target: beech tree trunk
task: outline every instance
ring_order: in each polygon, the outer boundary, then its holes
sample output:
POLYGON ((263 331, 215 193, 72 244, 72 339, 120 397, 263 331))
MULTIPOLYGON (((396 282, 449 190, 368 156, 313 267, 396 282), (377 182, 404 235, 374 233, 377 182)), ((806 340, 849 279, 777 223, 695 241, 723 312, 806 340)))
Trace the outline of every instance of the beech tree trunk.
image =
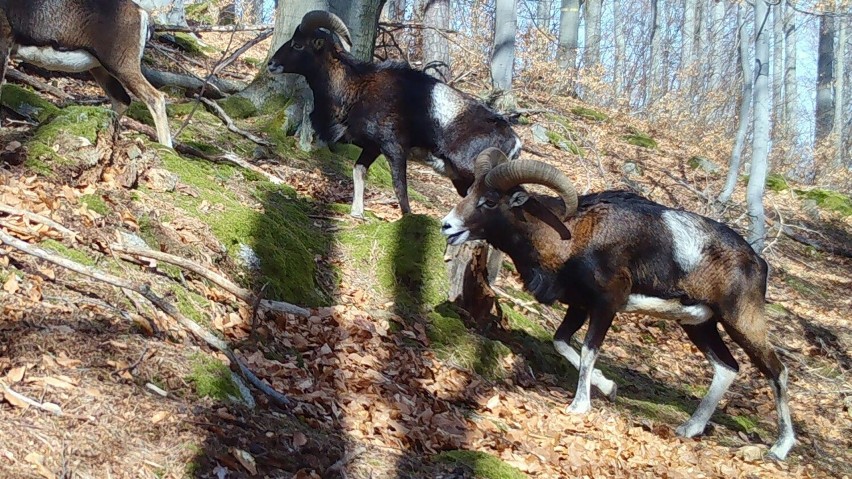
POLYGON ((580 16, 580 0, 561 0, 559 32, 557 54, 557 61, 560 68, 569 71, 573 74, 576 67, 578 44, 580 16))
POLYGON ((584 17, 585 21, 585 28, 584 47, 583 64, 584 68, 594 68, 600 61, 600 41, 601 13, 602 5, 601 0, 585 0, 584 5, 585 13, 584 17))
POLYGON ((450 81, 450 72, 451 68, 448 41, 445 34, 434 29, 448 30, 450 25, 450 0, 426 0, 424 7, 424 26, 428 28, 423 31, 424 71, 435 78, 446 82, 450 81))
POLYGON ((650 41, 650 59, 647 77, 646 90, 646 105, 650 107, 659 97, 663 91, 662 65, 663 61, 662 48, 662 39, 663 33, 661 28, 662 16, 661 8, 662 6, 660 0, 652 0, 651 5, 651 20, 652 18, 650 41))
POLYGON ((176 25, 187 25, 185 14, 185 0, 134 0, 139 6, 149 12, 152 16, 154 22, 159 24, 176 25))
POLYGON ((771 25, 767 22, 769 10, 766 0, 755 0, 754 6, 755 18, 755 71, 753 127, 752 142, 752 157, 749 180, 747 187, 747 208, 751 221, 749 235, 749 242, 757 253, 762 252, 765 236, 765 218, 762 198, 764 191, 768 167, 770 95, 769 88, 769 29, 771 25))
POLYGON ((743 149, 748 131, 752 96, 752 84, 751 59, 749 51, 750 38, 746 30, 744 6, 738 5, 737 14, 739 52, 743 84, 739 108, 738 127, 734 147, 729 162, 729 168, 725 186, 717 200, 724 203, 729 201, 733 193, 739 173, 743 149))
POLYGON ((538 0, 536 11, 536 23, 538 28, 544 31, 550 31, 553 4, 553 0, 538 0))
POLYGON ((514 101, 511 94, 514 62, 515 56, 515 38, 517 29, 516 0, 496 0, 496 9, 493 48, 491 63, 491 69, 492 87, 499 96, 497 108, 503 110, 508 110, 514 108, 514 101))
POLYGON ((784 13, 781 7, 783 1, 775 7, 772 15, 773 19, 772 78, 772 112, 773 138, 783 133, 784 128, 783 121, 783 107, 784 103, 783 98, 784 71, 783 67, 785 50, 784 43, 784 13))
POLYGON ((797 84, 796 76, 797 72, 797 34, 795 16, 795 11, 783 1, 780 6, 784 13, 784 33, 785 53, 784 88, 783 125, 788 128, 796 124, 797 84))
POLYGON ((843 109, 844 105, 845 85, 844 80, 845 70, 845 52, 847 29, 843 18, 837 19, 837 49, 835 53, 834 70, 835 83, 834 96, 834 118, 833 133, 835 141, 834 146, 834 166, 837 168, 843 167, 844 121, 843 109))
MULTIPOLYGON (((695 60, 694 53, 695 53, 696 13, 696 0, 684 0, 684 18, 682 35, 683 39, 681 55, 681 68, 685 70, 691 69, 695 60)), ((686 83, 685 87, 689 92, 693 83, 694 74, 686 78, 686 83)))
POLYGON ((816 107, 815 114, 815 144, 819 145, 828 137, 834 124, 834 107, 835 101, 833 89, 834 85, 833 72, 834 74, 833 63, 835 59, 834 47, 835 33, 835 18, 824 15, 820 17, 818 56, 817 63, 816 107))

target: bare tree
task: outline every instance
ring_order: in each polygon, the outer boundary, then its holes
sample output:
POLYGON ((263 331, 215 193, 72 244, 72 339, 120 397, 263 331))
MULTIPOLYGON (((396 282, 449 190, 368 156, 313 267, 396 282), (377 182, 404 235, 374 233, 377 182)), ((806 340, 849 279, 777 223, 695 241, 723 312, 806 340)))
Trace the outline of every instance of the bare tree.
POLYGON ((651 15, 652 20, 650 36, 650 64, 648 76, 646 84, 646 105, 651 105, 660 97, 663 92, 664 87, 663 82, 663 65, 662 42, 663 32, 661 26, 662 21, 661 2, 658 0, 651 0, 651 6, 652 10, 651 15))
POLYGON ((769 88, 769 7, 766 0, 755 0, 754 4, 755 26, 755 75, 753 111, 752 156, 749 179, 747 187, 747 208, 750 218, 749 242, 757 252, 762 252, 765 235, 765 217, 763 203, 763 196, 768 168, 770 95, 769 88))
POLYGON ((580 18, 580 0, 561 0, 559 32, 557 55, 558 64, 561 69, 573 71, 576 67, 580 18))
POLYGON ((424 7, 424 23, 425 29, 423 33, 424 69, 429 75, 444 81, 449 81, 451 67, 448 41, 443 30, 448 30, 450 25, 450 0, 426 0, 424 7))
POLYGON ((622 29, 622 21, 625 17, 622 9, 623 7, 622 2, 616 1, 613 4, 613 25, 615 49, 615 55, 613 61, 613 95, 616 100, 620 98, 624 93, 624 85, 627 57, 627 52, 626 39, 622 29))
POLYGON ((538 0, 536 11, 536 23, 538 28, 545 31, 549 31, 550 29, 552 14, 553 0, 538 0))
POLYGON ((600 42, 601 14, 602 4, 601 0, 584 0, 584 13, 585 27, 583 64, 584 68, 591 68, 597 65, 600 61, 600 42))
POLYGON ((781 8, 781 1, 773 11, 773 32, 772 63, 772 123, 773 127, 772 132, 774 138, 783 132, 783 106, 784 102, 783 98, 784 72, 783 66, 785 49, 784 42, 784 13, 781 8))
POLYGON ((784 86, 783 124, 788 128, 792 125, 796 124, 795 117, 795 109, 797 102, 797 81, 796 77, 797 71, 797 36, 795 10, 782 1, 779 7, 784 11, 784 32, 785 54, 784 86))
POLYGON ((750 39, 746 29, 744 5, 737 5, 737 17, 739 52, 743 86, 740 100, 738 126, 735 142, 729 162, 729 168, 725 186, 718 198, 720 202, 725 203, 729 201, 733 193, 739 173, 742 155, 749 126, 750 110, 752 95, 752 84, 751 59, 749 49, 750 39))
POLYGON ((682 30, 683 39, 681 57, 681 63, 682 67, 687 68, 691 67, 694 61, 695 42, 696 22, 695 13, 696 15, 696 0, 684 0, 684 9, 683 32, 682 30))
POLYGON ((516 5, 516 0, 496 0, 496 8, 494 34, 493 49, 491 61, 491 67, 492 87, 498 96, 497 108, 504 110, 514 108, 514 101, 511 94, 514 62, 515 56, 515 37, 517 28, 516 5))
POLYGON ((155 22, 160 24, 179 25, 186 25, 185 10, 185 0, 135 0, 140 7, 151 13, 155 22))
POLYGON ((402 20, 405 16, 406 0, 387 0, 384 5, 381 17, 389 21, 398 22, 402 20))
POLYGON ((820 19, 817 67, 816 103, 815 116, 815 144, 819 144, 828 137, 831 132, 834 122, 834 106, 835 102, 833 89, 834 85, 833 70, 833 63, 835 59, 834 47, 835 33, 835 19, 829 15, 822 15, 820 19))
MULTIPOLYGON (((837 49, 835 53, 834 70, 835 83, 834 98, 834 109, 833 134, 835 138, 834 166, 839 168, 843 166, 843 157, 844 117, 843 112, 845 88, 844 79, 845 52, 847 29, 843 18, 838 18, 837 23, 837 49)), ((840 8, 838 3, 838 13, 840 8)))

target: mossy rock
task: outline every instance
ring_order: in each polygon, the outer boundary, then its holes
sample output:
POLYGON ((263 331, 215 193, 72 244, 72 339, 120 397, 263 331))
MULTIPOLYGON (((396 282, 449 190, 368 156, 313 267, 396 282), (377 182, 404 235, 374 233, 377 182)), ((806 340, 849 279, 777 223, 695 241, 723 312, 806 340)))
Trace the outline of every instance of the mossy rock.
POLYGON ((35 92, 31 90, 7 83, 0 86, 0 105, 9 109, 20 115, 34 120, 41 123, 51 119, 60 111, 60 109, 44 99, 35 92))
POLYGON ((211 0, 207 0, 186 5, 185 14, 187 19, 202 24, 212 25, 216 23, 218 15, 218 10, 215 5, 215 2, 211 0))
POLYGON ((766 181, 766 185, 767 189, 777 192, 788 190, 790 186, 787 180, 783 175, 776 173, 772 173, 767 176, 766 181))
POLYGON ((634 128, 629 128, 630 134, 623 136, 626 142, 632 145, 649 149, 657 149, 657 142, 646 133, 640 131, 634 128))
POLYGON ((462 466, 468 470, 476 479, 526 479, 528 476, 516 468, 504 462, 500 459, 485 452, 464 450, 443 451, 432 458, 434 462, 462 466))
POLYGON ((232 95, 217 102, 222 109, 233 119, 245 119, 256 115, 258 111, 254 104, 249 99, 235 95, 232 95))
POLYGON ((687 164, 691 169, 696 170, 700 169, 706 173, 711 174, 717 174, 720 170, 718 166, 709 159, 705 157, 701 156, 691 156, 687 162, 687 164))
POLYGON ((192 356, 192 369, 190 373, 185 379, 194 386, 196 394, 200 397, 208 397, 222 401, 235 399, 240 397, 239 389, 233 381, 230 369, 217 359, 199 353, 192 356))
POLYGON ((603 113, 593 109, 585 107, 575 107, 571 109, 571 113, 582 118, 593 121, 603 122, 608 120, 608 116, 603 113))
POLYGON ((405 313, 417 313, 428 310, 446 299, 449 289, 449 285, 443 258, 446 242, 440 232, 440 224, 437 219, 424 215, 408 214, 393 222, 370 222, 339 233, 338 241, 349 255, 354 268, 364 271, 377 279, 376 292, 394 302, 398 311, 405 313))
POLYGON ((793 190, 799 195, 807 199, 813 200, 820 207, 837 213, 844 217, 852 216, 852 198, 835 191, 815 188, 808 190, 801 190, 799 189, 793 190))
POLYGON ((78 164, 82 161, 92 161, 96 162, 100 155, 91 147, 85 147, 85 143, 92 145, 96 144, 98 133, 109 127, 114 117, 112 110, 98 107, 71 106, 60 110, 47 122, 38 127, 34 135, 26 142, 29 153, 26 165, 41 174, 50 175, 54 174, 57 167, 66 167, 78 164), (74 147, 73 142, 78 142, 79 148, 74 147), (60 143, 68 147, 57 148, 60 143))
POLYGON ((504 359, 511 355, 511 350, 503 343, 483 337, 467 329, 461 318, 452 305, 444 303, 428 314, 427 335, 430 340, 432 348, 441 359, 465 369, 471 370, 488 379, 503 379, 510 373, 503 365, 504 359))
POLYGON ((576 144, 575 142, 568 139, 559 133, 549 130, 545 133, 550 143, 561 150, 583 157, 584 153, 583 149, 576 144))

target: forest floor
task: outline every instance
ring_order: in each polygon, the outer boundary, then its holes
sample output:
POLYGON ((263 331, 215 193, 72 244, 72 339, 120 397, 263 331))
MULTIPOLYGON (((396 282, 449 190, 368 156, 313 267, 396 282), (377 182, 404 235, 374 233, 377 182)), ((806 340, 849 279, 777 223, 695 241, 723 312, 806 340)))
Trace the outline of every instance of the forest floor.
MULTIPOLYGON (((766 197, 770 235, 765 255, 771 266, 767 308, 772 337, 790 371, 790 401, 798 442, 784 464, 763 459, 776 434, 774 404, 768 385, 738 348, 732 348, 743 368, 702 437, 682 440, 673 431, 695 408, 711 382, 709 365, 674 324, 639 315, 620 314, 605 343, 598 363, 619 385, 615 403, 595 396, 591 413, 579 417, 563 412, 574 393, 577 374, 553 349, 550 338, 565 310, 540 307, 524 293, 509 261, 497 281, 501 318, 490 325, 473 324, 444 300, 447 286, 439 221, 458 199, 450 184, 423 164, 409 166, 414 215, 400 216, 384 160, 371 167, 364 222, 348 216, 355 148, 302 152, 281 129, 286 120, 275 106, 257 111, 225 103, 240 127, 270 140, 264 147, 230 131, 201 105, 177 140, 213 155, 230 151, 256 165, 253 169, 174 153, 125 126, 113 142, 107 105, 53 108, 13 84, 3 88, 3 126, 0 137, 0 204, 50 217, 70 232, 16 214, 0 211, 0 230, 54 255, 150 288, 226 343, 253 372, 292 401, 283 408, 258 391, 242 392, 224 357, 137 295, 3 246, 0 255, 0 478, 347 477, 351 478, 682 477, 845 477, 852 475, 852 325, 852 260, 829 252, 852 244, 852 208, 847 197, 771 178, 766 197), (203 276, 162 261, 142 260, 116 251, 117 245, 149 248, 186 258, 266 297, 311 308, 307 317, 270 311, 242 301, 203 276), (782 224, 815 243, 811 247, 780 233, 782 224)), ((551 112, 525 117, 517 129, 531 150, 521 156, 549 162, 569 174, 582 192, 614 188, 631 189, 661 203, 715 217, 743 232, 746 226, 742 183, 725 209, 711 201, 724 182, 723 168, 693 167, 697 155, 724 166, 723 152, 702 152, 681 135, 616 114, 598 111, 571 99, 548 99, 551 112)), ((50 83, 80 99, 102 94, 91 83, 57 77, 50 83)), ((173 95, 168 111, 174 133, 194 108, 190 100, 173 95)), ((246 81, 256 71, 250 58, 225 72, 246 81)), ((147 113, 136 104, 129 115, 145 123, 147 113)), ((246 55, 262 59, 267 45, 261 44, 246 55)), ((532 93, 520 102, 541 105, 532 93)))

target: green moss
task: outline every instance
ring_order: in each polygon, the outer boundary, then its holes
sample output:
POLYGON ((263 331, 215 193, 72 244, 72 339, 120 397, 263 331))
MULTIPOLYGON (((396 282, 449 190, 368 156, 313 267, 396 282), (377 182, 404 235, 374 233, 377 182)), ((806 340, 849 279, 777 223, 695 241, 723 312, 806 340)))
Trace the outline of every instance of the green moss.
POLYGON ((732 416, 731 419, 741 430, 747 434, 750 434, 758 428, 758 422, 756 418, 749 416, 742 415, 744 416, 732 416))
POLYGON ((783 306, 779 304, 775 303, 768 303, 765 308, 767 313, 772 316, 777 317, 786 317, 790 314, 788 310, 783 306))
POLYGON ((0 104, 5 107, 23 116, 31 118, 40 123, 47 121, 59 112, 58 108, 31 90, 8 83, 0 86, 0 104))
POLYGON ((776 173, 772 173, 767 176, 766 181, 766 186, 769 190, 779 192, 787 190, 790 186, 786 179, 783 175, 776 173))
POLYGON ((435 462, 464 466, 470 470, 476 479, 524 479, 528 477, 518 469, 504 462, 498 458, 485 452, 464 450, 455 450, 442 452, 433 457, 435 462))
POLYGON ((813 298, 821 298, 823 299, 827 297, 826 293, 817 285, 809 281, 799 277, 791 275, 785 275, 783 279, 786 284, 803 296, 813 298))
POLYGON ((266 296, 309 306, 328 304, 330 299, 317 282, 318 272, 315 257, 326 253, 330 241, 308 216, 316 206, 298 197, 292 189, 249 178, 242 178, 261 207, 248 206, 224 184, 234 175, 244 171, 234 166, 181 158, 163 147, 162 161, 165 167, 180 177, 180 181, 195 188, 199 193, 198 198, 175 194, 174 199, 178 206, 207 223, 219 241, 224 244, 232 255, 236 255, 242 244, 249 245, 260 260, 260 282, 269 282, 266 292, 266 296), (198 210, 204 200, 217 208, 205 211, 198 210))
POLYGON ((460 367, 474 371, 481 376, 490 379, 498 379, 506 377, 508 373, 502 365, 502 360, 511 354, 511 350, 501 342, 488 339, 469 331, 459 316, 450 305, 444 304, 428 314, 427 334, 430 340, 432 348, 442 360, 454 363, 460 367))
POLYGON ((187 53, 197 56, 202 56, 206 53, 215 51, 212 47, 206 46, 199 42, 197 38, 191 34, 183 32, 175 32, 170 35, 172 35, 176 44, 187 53))
POLYGON ((258 111, 254 104, 246 98, 235 95, 232 95, 217 102, 222 109, 233 119, 245 119, 256 115, 258 111))
POLYGON ((584 156, 584 151, 573 141, 568 139, 559 133, 550 130, 546 130, 546 135, 551 144, 562 150, 575 154, 581 157, 584 156))
POLYGON ((246 63, 257 68, 261 67, 260 66, 263 62, 263 60, 247 56, 242 57, 242 59, 244 63, 246 63))
POLYGON ((561 115, 554 114, 549 113, 545 116, 550 121, 559 125, 566 131, 571 132, 575 131, 574 127, 569 119, 561 115))
POLYGON ((571 112, 575 115, 588 120, 603 122, 608 120, 608 116, 603 113, 596 110, 584 107, 576 107, 572 108, 571 112))
POLYGON ((240 394, 238 389, 231 378, 231 371, 222 362, 201 353, 198 353, 192 356, 192 368, 191 372, 186 379, 193 384, 196 394, 200 397, 208 397, 219 400, 227 400, 231 397, 239 398, 240 394))
POLYGON ((626 142, 632 145, 650 149, 656 149, 658 146, 656 141, 647 134, 638 130, 634 128, 629 128, 630 134, 623 136, 626 142))
POLYGON ((95 194, 87 194, 80 197, 81 203, 85 204, 89 210, 93 211, 103 216, 110 214, 111 209, 102 196, 95 194))
POLYGON ((57 241, 50 239, 48 239, 41 242, 40 245, 44 249, 52 251, 63 257, 71 260, 86 266, 96 266, 96 260, 83 251, 71 248, 57 241))
POLYGON ((822 208, 839 213, 842 217, 852 216, 852 198, 835 191, 814 188, 810 190, 795 190, 795 192, 805 198, 813 200, 822 208))
POLYGON ((84 137, 95 145, 98 132, 108 127, 113 118, 113 111, 97 107, 70 106, 61 110, 49 121, 41 125, 27 143, 29 154, 26 165, 41 173, 47 175, 52 174, 52 162, 61 165, 68 165, 75 161, 58 154, 54 149, 54 143, 60 135, 84 137))
POLYGON ((170 290, 175 298, 176 308, 185 316, 198 324, 208 327, 211 323, 210 319, 203 312, 209 308, 210 304, 208 300, 204 297, 179 285, 173 285, 170 290))
POLYGON ((655 398, 651 400, 643 400, 622 395, 617 398, 618 404, 627 408, 635 414, 658 422, 670 424, 680 424, 686 420, 689 416, 687 412, 689 405, 684 401, 677 401, 673 404, 662 402, 660 398, 655 398))
POLYGON ((215 24, 217 21, 215 13, 214 2, 210 0, 199 2, 186 5, 185 12, 187 19, 192 20, 198 23, 210 25, 215 24))
POLYGON ((354 267, 372 274, 377 280, 376 288, 379 293, 395 301, 397 309, 406 312, 419 312, 445 301, 448 291, 448 281, 443 260, 445 240, 440 233, 440 224, 437 219, 423 215, 409 214, 394 222, 374 222, 363 224, 339 234, 338 240, 351 257, 354 267))

